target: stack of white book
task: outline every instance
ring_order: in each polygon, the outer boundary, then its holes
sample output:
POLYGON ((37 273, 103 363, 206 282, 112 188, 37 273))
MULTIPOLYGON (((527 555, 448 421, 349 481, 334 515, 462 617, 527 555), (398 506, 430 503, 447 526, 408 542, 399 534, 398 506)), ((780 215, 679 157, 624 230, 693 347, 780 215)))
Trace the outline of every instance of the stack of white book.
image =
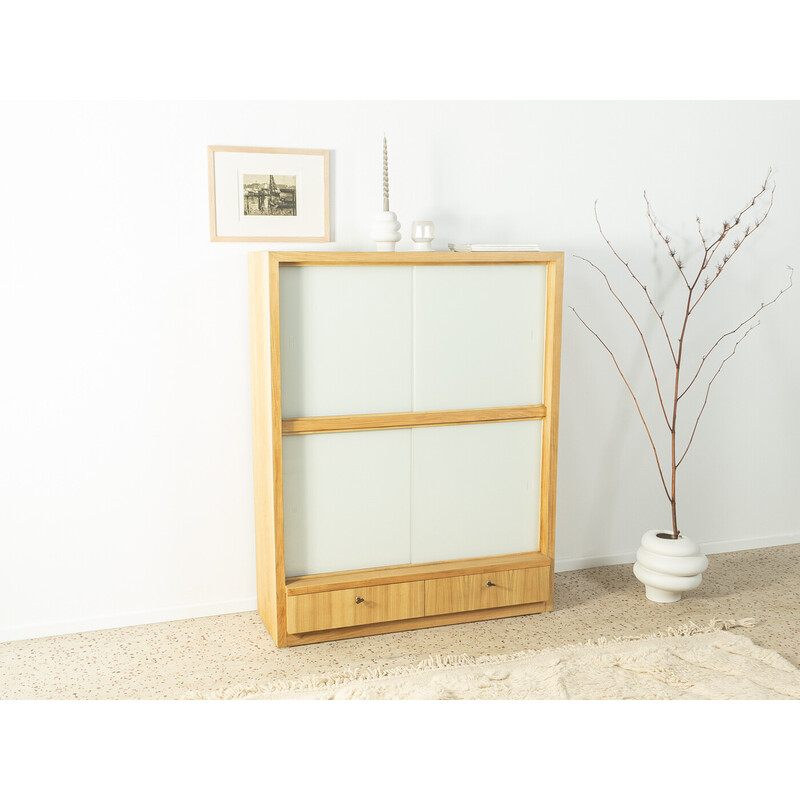
POLYGON ((448 246, 451 251, 462 252, 521 251, 540 251, 540 246, 533 244, 485 244, 481 243, 469 244, 457 244, 449 243, 448 246))

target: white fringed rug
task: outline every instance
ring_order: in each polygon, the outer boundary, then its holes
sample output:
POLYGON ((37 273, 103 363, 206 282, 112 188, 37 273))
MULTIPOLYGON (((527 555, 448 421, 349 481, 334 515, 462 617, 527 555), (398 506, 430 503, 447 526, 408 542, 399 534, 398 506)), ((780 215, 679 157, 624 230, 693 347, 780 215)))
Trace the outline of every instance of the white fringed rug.
POLYGON ((705 627, 692 623, 640 638, 603 638, 584 644, 539 651, 532 650, 497 656, 433 656, 416 666, 358 669, 265 685, 235 686, 214 691, 188 693, 184 699, 242 699, 269 700, 288 699, 369 700, 474 699, 478 700, 565 699, 710 699, 800 699, 800 671, 775 652, 755 645, 748 637, 725 632, 731 628, 753 626, 753 619, 727 621, 713 620, 705 627))

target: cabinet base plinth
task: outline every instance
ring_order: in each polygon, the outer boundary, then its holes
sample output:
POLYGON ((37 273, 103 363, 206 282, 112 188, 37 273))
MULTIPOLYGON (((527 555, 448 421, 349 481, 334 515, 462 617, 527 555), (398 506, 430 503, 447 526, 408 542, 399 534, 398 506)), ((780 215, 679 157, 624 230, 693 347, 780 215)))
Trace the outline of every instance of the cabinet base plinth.
POLYGON ((285 643, 278 646, 292 646, 375 635, 410 630, 532 614, 552 611, 552 601, 541 602, 489 609, 485 609, 377 623, 351 627, 297 634, 287 634, 285 643))

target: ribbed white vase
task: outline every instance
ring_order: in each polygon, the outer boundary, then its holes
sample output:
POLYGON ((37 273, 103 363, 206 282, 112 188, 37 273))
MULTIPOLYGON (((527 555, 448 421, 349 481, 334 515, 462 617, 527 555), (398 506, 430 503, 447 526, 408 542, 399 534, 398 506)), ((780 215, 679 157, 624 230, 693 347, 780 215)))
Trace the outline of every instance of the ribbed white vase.
POLYGON ((634 575, 645 585, 647 598, 655 602, 668 603, 680 600, 683 592, 697 588, 702 580, 702 574, 708 567, 707 557, 701 553, 699 546, 690 539, 684 536, 674 539, 670 531, 660 530, 651 530, 643 535, 634 566, 634 575))
POLYGON ((396 243, 401 239, 400 228, 401 226, 397 219, 396 213, 389 211, 384 211, 377 214, 374 219, 371 231, 372 238, 376 243, 376 251, 394 251, 396 243))

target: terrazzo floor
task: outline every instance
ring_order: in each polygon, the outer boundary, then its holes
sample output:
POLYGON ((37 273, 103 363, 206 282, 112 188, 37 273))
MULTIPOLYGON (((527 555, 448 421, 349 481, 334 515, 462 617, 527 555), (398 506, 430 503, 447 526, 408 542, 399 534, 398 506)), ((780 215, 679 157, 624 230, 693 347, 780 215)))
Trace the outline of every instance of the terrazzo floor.
POLYGON ((558 573, 555 577, 555 611, 548 613, 280 649, 276 648, 256 612, 249 612, 6 643, 0 643, 0 699, 178 699, 190 691, 203 691, 239 684, 260 683, 360 666, 415 664, 430 654, 500 654, 526 649, 542 649, 609 636, 645 635, 684 622, 706 623, 711 619, 755 618, 755 627, 734 631, 751 638, 756 644, 775 650, 800 667, 800 544, 708 556, 711 564, 700 587, 676 604, 660 605, 648 601, 629 564, 558 573))

